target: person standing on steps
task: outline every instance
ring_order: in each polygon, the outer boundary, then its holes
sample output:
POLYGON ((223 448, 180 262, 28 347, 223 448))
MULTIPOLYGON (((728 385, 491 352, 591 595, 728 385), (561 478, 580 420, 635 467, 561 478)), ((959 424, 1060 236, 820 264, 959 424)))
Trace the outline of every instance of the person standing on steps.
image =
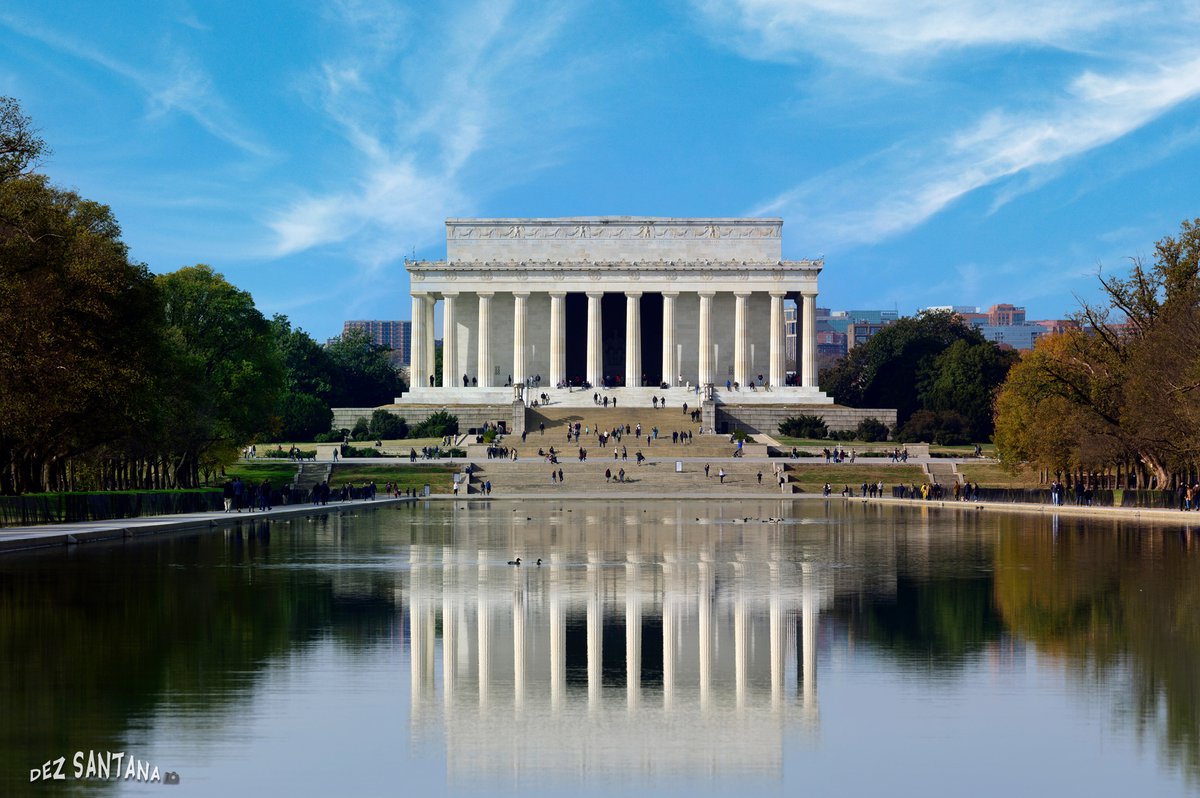
POLYGON ((704 470, 706 479, 709 478, 710 465, 707 462, 704 466, 704 470))
POLYGON ((723 484, 726 473, 722 466, 719 470, 718 476, 721 484, 723 484))

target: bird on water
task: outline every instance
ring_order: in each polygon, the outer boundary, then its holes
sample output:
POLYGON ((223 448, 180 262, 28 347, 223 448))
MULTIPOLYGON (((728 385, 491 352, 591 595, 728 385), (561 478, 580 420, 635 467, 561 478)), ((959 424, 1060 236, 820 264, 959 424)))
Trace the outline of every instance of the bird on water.
POLYGON ((520 566, 521 562, 520 556, 515 559, 516 560, 511 560, 506 563, 509 565, 520 566))
POLYGON ((540 558, 538 558, 536 564, 536 565, 540 567, 542 564, 542 559, 540 558))

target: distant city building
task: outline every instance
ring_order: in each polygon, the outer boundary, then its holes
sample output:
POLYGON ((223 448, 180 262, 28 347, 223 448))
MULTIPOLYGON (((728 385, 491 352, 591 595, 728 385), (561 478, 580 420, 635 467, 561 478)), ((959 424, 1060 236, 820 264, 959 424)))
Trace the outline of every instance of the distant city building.
POLYGON ((411 322, 399 320, 353 320, 344 322, 343 335, 352 331, 361 331, 367 333, 373 344, 399 354, 389 359, 404 365, 410 363, 411 351, 411 322))

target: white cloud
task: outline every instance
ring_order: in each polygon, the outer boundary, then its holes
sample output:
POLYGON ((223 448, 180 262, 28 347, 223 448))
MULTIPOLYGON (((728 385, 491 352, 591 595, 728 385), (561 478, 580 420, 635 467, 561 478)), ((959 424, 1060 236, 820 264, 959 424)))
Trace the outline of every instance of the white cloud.
MULTIPOLYGON (((1111 142, 1139 128, 1173 108, 1200 95, 1200 53, 1169 66, 1130 70, 1110 77, 1088 72, 1074 81, 1066 97, 1052 110, 1025 113, 992 111, 968 128, 945 136, 926 145, 903 144, 805 182, 757 208, 754 213, 785 214, 801 218, 816 241, 846 244, 873 242, 912 229, 969 192, 1019 174, 1048 167, 1111 142)), ((1003 199, 1009 202, 1017 192, 1039 186, 1036 175, 1020 187, 1010 186, 1003 199)))
POLYGON ((548 69, 538 83, 529 78, 544 67, 541 61, 564 20, 561 10, 485 0, 439 20, 445 29, 413 33, 402 27, 410 23, 387 2, 347 1, 338 5, 347 48, 327 58, 317 70, 320 95, 313 101, 340 132, 351 151, 350 179, 339 176, 337 189, 313 190, 273 212, 267 222, 275 237, 273 255, 284 256, 335 243, 366 266, 365 278, 407 253, 409 248, 430 245, 439 238, 445 217, 469 214, 475 202, 465 185, 464 173, 483 151, 507 147, 526 137, 527 120, 513 115, 523 104, 512 101, 514 91, 525 91, 525 101, 535 100, 561 88, 561 78, 548 69), (390 36, 364 40, 356 34, 363 26, 374 26, 381 18, 394 27, 390 36), (397 40, 411 43, 397 48, 397 40))
POLYGON ((727 40, 748 57, 787 58, 802 52, 822 60, 865 66, 879 59, 910 58, 925 59, 942 51, 1001 45, 1032 45, 1074 50, 1086 46, 1092 36, 1123 19, 1135 19, 1146 11, 1143 3, 1108 0, 1044 0, 1023 3, 1006 0, 851 0, 695 0, 718 39, 727 40))
POLYGON ((175 49, 168 63, 156 65, 149 69, 139 69, 89 44, 9 14, 1 14, 0 24, 19 34, 40 42, 62 53, 93 63, 134 84, 146 97, 148 117, 152 118, 170 112, 179 112, 191 118, 212 135, 251 155, 268 157, 274 154, 260 137, 242 125, 213 87, 207 72, 181 49, 175 49))

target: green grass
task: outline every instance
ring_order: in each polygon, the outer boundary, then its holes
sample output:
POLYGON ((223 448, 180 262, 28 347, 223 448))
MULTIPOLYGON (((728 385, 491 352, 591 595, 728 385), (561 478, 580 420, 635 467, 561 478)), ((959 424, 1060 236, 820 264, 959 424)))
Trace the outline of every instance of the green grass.
POLYGON ((835 493, 840 492, 843 486, 848 484, 856 490, 864 483, 875 483, 882 481, 886 491, 899 483, 920 485, 928 480, 919 465, 876 466, 859 464, 825 465, 797 463, 789 460, 790 472, 793 480, 806 492, 821 492, 823 485, 827 482, 833 486, 835 493))
MULTIPOLYGON (((944 454, 967 458, 974 456, 974 444, 958 445, 950 446, 944 445, 930 444, 930 454, 944 454)), ((994 458, 996 455, 995 445, 991 443, 980 444, 980 446, 984 457, 994 458)))
POLYGON ((349 482, 356 485, 372 481, 380 488, 388 482, 397 483, 401 490, 412 488, 419 489, 428 483, 435 494, 449 492, 453 481, 452 474, 458 470, 456 466, 432 464, 425 461, 412 464, 363 465, 358 464, 334 466, 330 480, 332 485, 340 485, 349 482))
MULTIPOLYGON (((297 468, 296 464, 288 461, 253 461, 239 460, 225 467, 226 478, 231 479, 238 475, 245 482, 261 483, 262 479, 267 479, 276 486, 293 481, 297 468)), ((220 484, 225 480, 218 475, 214 480, 214 484, 220 484)))
POLYGON ((1011 473, 997 463, 964 463, 957 466, 958 471, 970 482, 976 482, 982 487, 1013 488, 1033 488, 1040 487, 1036 471, 1029 469, 1023 469, 1015 474, 1011 473))
POLYGON ((797 438, 778 435, 774 435, 773 438, 785 446, 828 448, 853 448, 859 451, 890 451, 898 446, 903 447, 903 445, 888 441, 880 442, 846 441, 836 441, 828 439, 815 439, 797 438))

